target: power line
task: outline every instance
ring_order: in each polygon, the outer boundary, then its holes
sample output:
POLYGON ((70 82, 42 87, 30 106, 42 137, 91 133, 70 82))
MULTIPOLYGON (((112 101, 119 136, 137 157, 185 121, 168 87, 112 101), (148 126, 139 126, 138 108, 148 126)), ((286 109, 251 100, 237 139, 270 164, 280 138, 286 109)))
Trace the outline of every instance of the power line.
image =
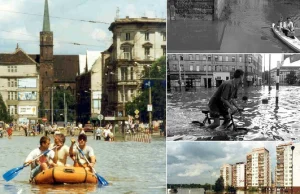
MULTIPOLYGON (((111 23, 106 22, 91 20, 86 20, 74 19, 61 17, 55 16, 49 16, 50 18, 65 19, 65 20, 78 21, 82 22, 95 23, 109 24, 111 23)), ((28 13, 20 12, 8 10, 0 10, 0 11, 5 12, 13 13, 18 14, 30 15, 37 16, 43 16, 41 17, 45 16, 41 14, 36 14, 28 13)))

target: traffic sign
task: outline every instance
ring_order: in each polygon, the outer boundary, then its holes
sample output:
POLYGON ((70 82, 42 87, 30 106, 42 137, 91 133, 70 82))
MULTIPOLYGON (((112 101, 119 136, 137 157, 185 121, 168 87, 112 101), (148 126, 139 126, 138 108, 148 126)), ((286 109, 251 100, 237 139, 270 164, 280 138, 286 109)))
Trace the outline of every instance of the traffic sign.
POLYGON ((99 116, 98 114, 98 119, 100 120, 104 120, 102 119, 104 118, 102 114, 100 114, 99 116))
POLYGON ((139 115, 137 114, 136 113, 135 118, 139 118, 139 115))
POLYGON ((147 107, 147 111, 150 112, 152 111, 152 104, 148 104, 147 107))
POLYGON ((139 114, 139 110, 136 109, 134 113, 137 115, 139 114))

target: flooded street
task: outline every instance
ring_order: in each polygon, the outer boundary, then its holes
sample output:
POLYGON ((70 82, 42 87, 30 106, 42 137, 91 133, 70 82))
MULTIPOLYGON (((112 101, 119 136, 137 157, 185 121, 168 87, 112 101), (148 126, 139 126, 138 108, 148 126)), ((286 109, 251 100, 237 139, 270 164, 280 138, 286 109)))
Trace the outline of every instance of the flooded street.
MULTIPOLYGON (((229 0, 229 6, 225 11, 226 18, 222 21, 202 21, 189 19, 181 20, 168 20, 168 52, 211 52, 242 53, 253 52, 257 53, 262 52, 273 53, 290 52, 288 53, 295 52, 288 47, 277 38, 274 35, 270 28, 272 23, 277 23, 281 15, 285 21, 287 17, 291 17, 296 27, 300 27, 300 2, 292 0, 229 0)), ((300 37, 300 30, 296 29, 295 36, 300 37)))
MULTIPOLYGON (((178 192, 178 194, 204 194, 205 192, 203 188, 193 189, 186 189, 182 188, 181 190, 179 187, 178 192)), ((250 194, 248 193, 255 194, 259 193, 264 194, 272 194, 275 193, 273 194, 277 193, 275 191, 273 192, 255 192, 251 191, 253 192, 241 191, 237 191, 236 194, 250 194)), ((208 194, 211 192, 207 192, 208 194)), ((227 192, 223 192, 224 194, 227 192)), ((277 192, 278 194, 281 192, 277 192)))
MULTIPOLYGON (((25 159, 29 152, 38 146, 40 137, 38 136, 33 137, 13 136, 12 139, 4 138, 0 138, 1 153, 0 155, 1 159, 0 168, 1 177, 0 182, 0 193, 3 194, 44 193, 42 194, 59 193, 120 193, 165 193, 166 189, 166 161, 165 152, 166 154, 165 138, 152 138, 152 143, 130 142, 112 142, 98 141, 94 140, 92 136, 88 136, 88 140, 87 144, 93 147, 96 155, 97 161, 95 168, 98 174, 105 178, 109 182, 109 186, 101 188, 93 185, 84 184, 70 185, 32 185, 28 183, 30 170, 30 167, 23 168, 15 178, 8 182, 3 181, 2 175, 10 169, 22 166, 25 159)), ((66 137, 66 145, 70 145, 70 138, 66 137)), ((72 164, 69 157, 67 163, 72 164)))
MULTIPOLYGON (((278 107, 276 107, 275 99, 276 93, 275 86, 272 86, 272 89, 269 94, 267 86, 262 86, 258 87, 251 87, 243 89, 239 89, 238 102, 239 106, 244 108, 244 110, 240 116, 234 116, 234 122, 239 127, 244 127, 248 129, 248 133, 245 135, 238 135, 231 140, 254 140, 258 141, 273 140, 281 140, 290 141, 300 136, 300 117, 299 113, 300 109, 300 98, 299 100, 300 87, 290 86, 280 86, 278 107), (241 100, 243 96, 248 96, 248 101, 245 103, 241 100), (268 99, 268 104, 263 104, 261 99, 268 99)), ((192 125, 192 121, 203 121, 205 116, 200 110, 207 110, 207 105, 210 98, 217 88, 211 88, 207 89, 202 87, 198 87, 186 92, 183 87, 181 92, 173 90, 167 96, 168 99, 167 110, 168 135, 185 135, 197 137, 197 140, 201 140, 200 136, 209 136, 209 132, 205 131, 199 127, 192 125)))

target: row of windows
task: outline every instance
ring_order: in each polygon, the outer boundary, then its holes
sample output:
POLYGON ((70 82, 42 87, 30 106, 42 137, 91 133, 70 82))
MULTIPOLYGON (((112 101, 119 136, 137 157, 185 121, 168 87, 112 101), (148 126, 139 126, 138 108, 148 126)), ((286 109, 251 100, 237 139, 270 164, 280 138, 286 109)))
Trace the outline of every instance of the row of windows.
MULTIPOLYGON (((204 66, 196 65, 198 66, 190 65, 189 70, 190 71, 206 71, 207 68, 207 71, 220 71, 220 72, 224 71, 228 72, 229 71, 234 71, 236 70, 236 66, 224 66, 220 65, 212 66, 208 65, 210 66, 202 65, 204 66)), ((251 67, 245 67, 247 68, 247 72, 255 72, 255 69, 251 67)), ((173 64, 173 71, 179 71, 178 66, 177 64, 173 64)), ((184 71, 183 65, 181 63, 181 66, 180 71, 184 71)), ((238 66, 238 68, 244 70, 244 67, 242 66, 238 66)))
MULTIPOLYGON (((131 47, 123 47, 123 59, 131 60, 132 58, 132 54, 131 56, 132 50, 131 52, 131 47)), ((150 55, 150 49, 152 48, 148 47, 145 47, 144 50, 144 59, 149 60, 151 58, 150 55)), ((162 48, 163 54, 164 57, 166 54, 166 48, 164 48, 166 47, 162 48)))
MULTIPOLYGON (((225 56, 225 57, 221 55, 215 55, 214 57, 214 61, 219 61, 223 62, 221 61, 226 61, 228 62, 230 60, 228 56, 225 56)), ((188 60, 201 60, 200 57, 200 55, 196 54, 195 56, 193 55, 188 55, 188 60)), ((210 55, 202 55, 202 60, 205 61, 212 61, 212 56, 210 55)), ((236 62, 236 57, 234 56, 232 56, 231 59, 232 62, 236 62)), ((248 58, 247 62, 252 63, 252 57, 248 57, 248 58)), ((243 59, 244 58, 240 56, 238 59, 239 59, 239 62, 244 62, 243 59)), ((177 60, 176 55, 172 55, 172 59, 175 60, 177 60)), ((183 61, 183 56, 181 55, 179 59, 182 61, 183 61)))
MULTIPOLYGON (((129 32, 125 33, 125 40, 128 41, 132 40, 134 38, 130 36, 132 35, 130 34, 132 33, 129 32)), ((150 33, 149 32, 145 32, 144 35, 144 40, 146 41, 150 41, 150 33)), ((163 37, 163 41, 166 41, 166 32, 162 32, 161 34, 163 37)))
POLYGON ((16 105, 10 106, 12 105, 9 105, 7 111, 10 115, 14 115, 17 114, 17 106, 16 105))
POLYGON ((8 72, 17 72, 17 66, 7 66, 8 68, 8 72))
POLYGON ((124 89, 124 91, 122 90, 119 91, 119 102, 123 102, 123 101, 125 102, 132 101, 132 100, 134 97, 134 90, 128 89, 124 89))
POLYGON ((17 87, 17 79, 8 79, 8 87, 17 87))

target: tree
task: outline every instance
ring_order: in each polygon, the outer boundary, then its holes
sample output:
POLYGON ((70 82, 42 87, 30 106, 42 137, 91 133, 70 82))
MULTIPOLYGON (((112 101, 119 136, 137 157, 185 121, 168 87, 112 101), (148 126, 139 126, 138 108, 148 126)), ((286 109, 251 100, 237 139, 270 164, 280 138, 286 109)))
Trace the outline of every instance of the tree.
POLYGON ((295 84, 297 80, 296 72, 295 71, 291 71, 290 73, 286 75, 286 82, 291 85, 295 84))
POLYGON ((63 121, 64 119, 64 92, 65 94, 65 99, 67 106, 67 120, 70 121, 74 121, 75 119, 75 98, 71 92, 72 91, 62 89, 59 89, 55 90, 53 98, 54 111, 53 116, 54 121, 63 121))
POLYGON ((222 176, 221 176, 216 180, 215 187, 215 191, 218 192, 225 190, 224 189, 224 180, 222 176))
MULTIPOLYGON (((165 77, 166 79, 166 60, 165 55, 157 60, 151 65, 150 72, 144 73, 143 80, 147 79, 150 73, 150 77, 155 79, 151 79, 151 83, 152 103, 153 111, 152 109, 153 120, 166 120, 166 111, 165 107, 166 105, 166 82, 165 77)), ((141 88, 145 88, 140 91, 140 95, 138 96, 131 102, 126 103, 126 107, 127 115, 134 115, 134 112, 136 109, 139 110, 140 120, 144 122, 148 120, 148 115, 147 106, 149 103, 149 89, 144 87, 141 88)))
POLYGON ((4 123, 9 123, 13 121, 13 119, 11 115, 9 115, 7 108, 3 100, 2 95, 0 92, 0 120, 6 122, 4 123))

